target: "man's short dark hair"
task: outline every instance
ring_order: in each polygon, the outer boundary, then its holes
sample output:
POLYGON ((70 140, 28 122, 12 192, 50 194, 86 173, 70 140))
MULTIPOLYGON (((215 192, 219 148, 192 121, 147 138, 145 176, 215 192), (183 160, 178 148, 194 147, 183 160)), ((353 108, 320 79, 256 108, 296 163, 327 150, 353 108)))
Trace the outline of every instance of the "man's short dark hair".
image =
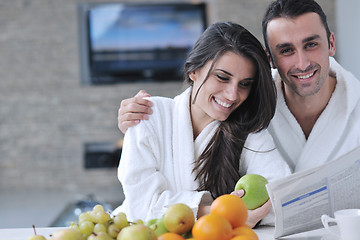
POLYGON ((312 12, 316 13, 320 16, 322 23, 324 26, 327 34, 328 42, 330 41, 330 35, 331 33, 327 23, 327 18, 321 7, 318 3, 313 0, 277 0, 269 4, 267 9, 263 18, 262 25, 263 36, 265 45, 268 52, 271 56, 271 54, 268 43, 267 36, 267 26, 270 21, 276 18, 287 17, 291 18, 295 18, 306 13, 312 12))

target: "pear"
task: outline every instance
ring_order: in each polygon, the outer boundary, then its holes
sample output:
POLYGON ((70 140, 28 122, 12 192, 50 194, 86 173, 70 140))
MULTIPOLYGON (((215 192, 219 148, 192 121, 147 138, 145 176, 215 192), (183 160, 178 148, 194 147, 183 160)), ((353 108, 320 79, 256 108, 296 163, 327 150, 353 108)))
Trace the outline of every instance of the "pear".
POLYGON ((41 235, 37 235, 36 230, 34 225, 33 224, 34 235, 28 238, 28 240, 46 240, 46 238, 45 237, 41 235))
POLYGON ((91 234, 87 239, 88 240, 113 240, 113 238, 108 235, 108 234, 104 232, 100 232, 96 234, 96 233, 91 234))
POLYGON ((164 223, 166 228, 170 232, 176 233, 180 235, 181 235, 187 232, 193 227, 195 220, 194 214, 192 210, 188 205, 181 203, 177 203, 172 205, 166 210, 166 211, 164 215, 164 223))
POLYGON ((30 237, 26 240, 47 240, 44 236, 40 235, 34 235, 30 237))
POLYGON ((68 228, 66 229, 62 229, 55 232, 52 236, 52 240, 85 240, 80 232, 80 231, 77 230, 72 228, 68 228))

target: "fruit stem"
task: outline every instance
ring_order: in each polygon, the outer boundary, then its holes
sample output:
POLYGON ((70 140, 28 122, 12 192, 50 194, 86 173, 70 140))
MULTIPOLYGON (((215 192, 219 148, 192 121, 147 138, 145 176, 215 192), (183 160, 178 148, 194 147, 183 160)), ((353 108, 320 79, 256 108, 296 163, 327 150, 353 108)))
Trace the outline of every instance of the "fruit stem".
POLYGON ((37 235, 34 223, 32 226, 34 231, 34 234, 37 235))

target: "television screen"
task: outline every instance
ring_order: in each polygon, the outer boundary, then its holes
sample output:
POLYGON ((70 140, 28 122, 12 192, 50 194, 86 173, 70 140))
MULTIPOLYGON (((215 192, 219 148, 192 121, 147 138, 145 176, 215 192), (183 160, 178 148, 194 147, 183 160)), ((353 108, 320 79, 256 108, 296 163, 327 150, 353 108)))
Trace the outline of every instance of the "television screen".
POLYGON ((82 55, 83 77, 86 82, 92 84, 145 81, 164 81, 183 80, 182 70, 187 54, 206 27, 206 10, 204 4, 179 3, 144 4, 138 3, 105 3, 91 4, 81 5, 82 23, 83 27, 80 45, 83 51, 82 55))

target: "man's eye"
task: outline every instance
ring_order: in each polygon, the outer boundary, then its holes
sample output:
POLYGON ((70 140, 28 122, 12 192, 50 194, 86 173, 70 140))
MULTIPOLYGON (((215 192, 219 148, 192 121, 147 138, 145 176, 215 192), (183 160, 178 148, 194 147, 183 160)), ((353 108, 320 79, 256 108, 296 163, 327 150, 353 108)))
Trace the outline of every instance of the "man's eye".
POLYGON ((306 48, 312 48, 318 45, 315 43, 307 43, 306 46, 306 48))
POLYGON ((288 55, 292 53, 292 49, 283 49, 279 52, 284 55, 288 55))

